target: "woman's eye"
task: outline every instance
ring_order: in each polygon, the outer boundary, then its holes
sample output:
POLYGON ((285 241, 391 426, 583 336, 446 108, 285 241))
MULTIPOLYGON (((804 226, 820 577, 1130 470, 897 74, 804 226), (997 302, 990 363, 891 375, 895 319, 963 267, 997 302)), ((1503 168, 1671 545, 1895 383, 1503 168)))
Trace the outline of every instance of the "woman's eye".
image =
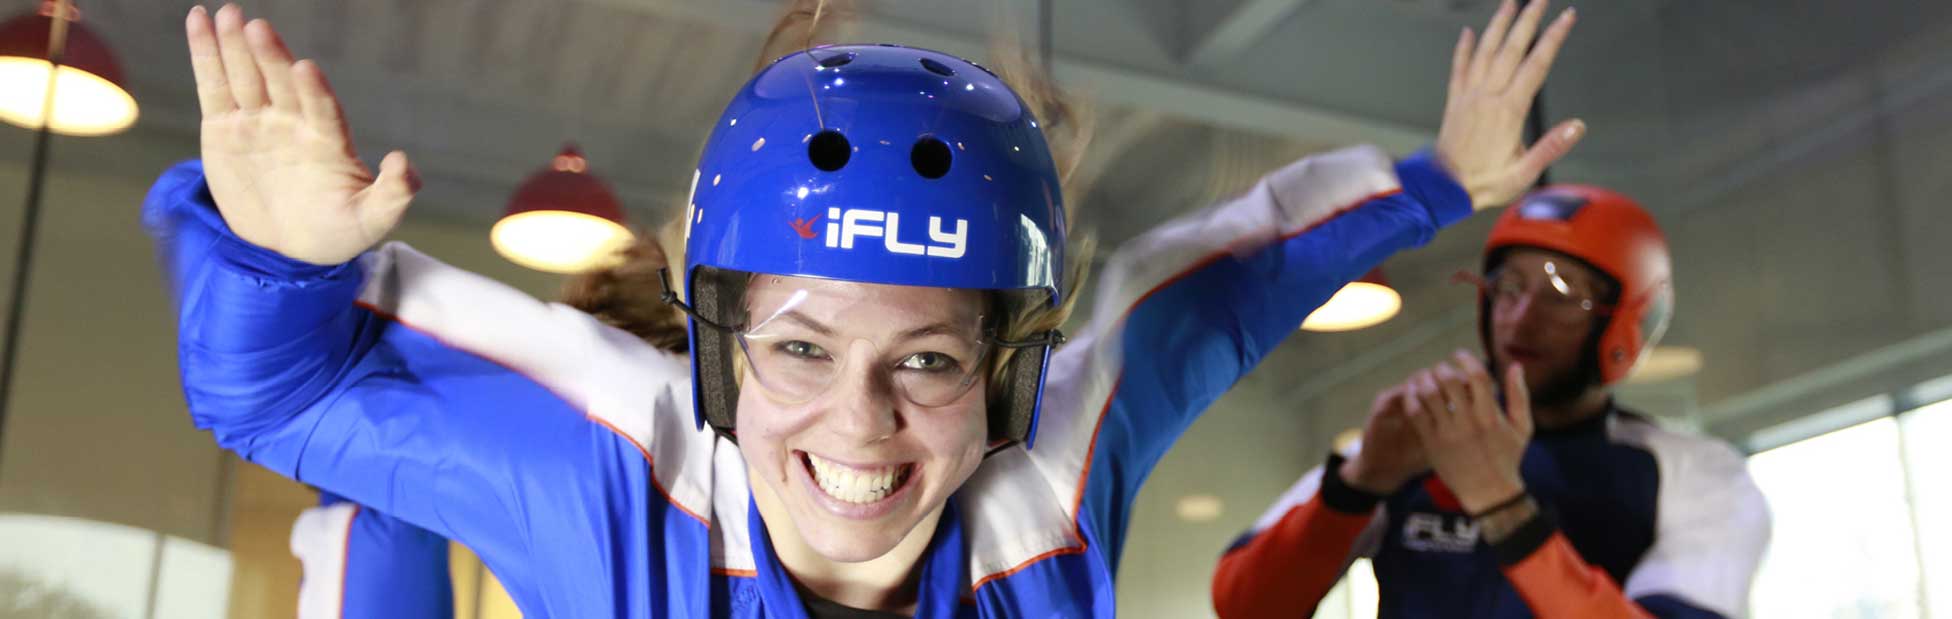
POLYGON ((931 372, 948 372, 956 369, 960 366, 955 359, 947 354, 936 352, 923 352, 911 355, 904 359, 900 366, 904 369, 931 372))
POLYGON ((790 340, 777 345, 779 350, 789 356, 806 359, 814 359, 825 358, 828 354, 819 346, 809 342, 797 340, 790 340))

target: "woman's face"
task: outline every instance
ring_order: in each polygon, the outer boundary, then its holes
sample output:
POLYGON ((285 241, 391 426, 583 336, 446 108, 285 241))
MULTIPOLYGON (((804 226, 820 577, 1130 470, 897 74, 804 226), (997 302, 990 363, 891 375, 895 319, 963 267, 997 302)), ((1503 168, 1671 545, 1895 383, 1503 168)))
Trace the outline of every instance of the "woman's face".
POLYGON ((861 562, 883 556, 933 518, 982 462, 987 438, 985 350, 980 342, 983 297, 976 291, 867 284, 758 275, 747 289, 748 328, 737 413, 737 433, 755 495, 775 537, 781 536, 778 510, 783 512, 806 545, 833 562, 861 562))

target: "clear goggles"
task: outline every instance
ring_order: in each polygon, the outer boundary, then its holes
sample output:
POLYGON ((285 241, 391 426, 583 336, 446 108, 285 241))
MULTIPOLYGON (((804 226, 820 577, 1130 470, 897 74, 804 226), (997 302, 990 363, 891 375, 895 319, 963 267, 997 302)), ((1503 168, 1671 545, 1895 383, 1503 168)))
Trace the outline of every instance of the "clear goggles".
POLYGON ((700 316, 667 289, 665 300, 693 317, 697 325, 734 336, 749 374, 771 400, 794 405, 820 399, 845 381, 867 381, 869 389, 889 388, 907 401, 923 407, 940 407, 957 401, 970 391, 999 348, 1024 348, 1058 343, 1063 336, 1052 331, 1021 342, 998 339, 984 300, 959 312, 949 294, 914 294, 918 291, 949 292, 942 289, 852 283, 754 274, 745 286, 743 321, 731 326, 700 316))
POLYGON ((1528 296, 1546 315, 1574 321, 1588 314, 1610 316, 1616 306, 1602 302, 1602 293, 1591 286, 1581 284, 1565 276, 1563 267, 1555 261, 1545 261, 1537 269, 1525 269, 1500 266, 1482 276, 1463 270, 1454 276, 1454 280, 1475 285, 1486 298, 1498 303, 1510 304, 1528 296))

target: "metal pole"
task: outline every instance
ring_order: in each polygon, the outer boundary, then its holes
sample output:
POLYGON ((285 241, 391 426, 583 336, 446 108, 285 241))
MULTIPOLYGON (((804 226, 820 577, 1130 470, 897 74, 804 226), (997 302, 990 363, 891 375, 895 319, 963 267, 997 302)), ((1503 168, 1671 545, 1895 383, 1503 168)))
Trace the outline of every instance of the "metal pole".
POLYGON ((51 117, 54 111, 56 77, 64 53, 70 0, 56 0, 50 22, 50 35, 48 53, 49 75, 44 95, 40 127, 37 132, 30 168, 28 189, 17 249, 8 317, 5 330, 4 352, 0 354, 0 401, 0 448, 4 447, 4 428, 12 394, 12 387, 16 368, 22 318, 26 308, 25 297, 27 291, 49 156, 51 117))

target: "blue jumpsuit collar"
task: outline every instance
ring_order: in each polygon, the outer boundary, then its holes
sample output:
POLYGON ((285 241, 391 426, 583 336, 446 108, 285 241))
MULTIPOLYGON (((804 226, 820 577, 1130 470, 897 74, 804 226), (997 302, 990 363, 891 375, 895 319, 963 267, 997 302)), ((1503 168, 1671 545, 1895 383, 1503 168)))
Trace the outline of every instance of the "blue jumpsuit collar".
MULTIPOLYGON (((953 495, 946 503, 930 544, 923 557, 916 619, 950 619, 956 616, 968 564, 968 552, 957 502, 953 495)), ((777 560, 766 525, 753 501, 749 498, 748 530, 757 574, 758 588, 766 616, 778 619, 807 619, 806 606, 800 598, 794 582, 777 560)))

